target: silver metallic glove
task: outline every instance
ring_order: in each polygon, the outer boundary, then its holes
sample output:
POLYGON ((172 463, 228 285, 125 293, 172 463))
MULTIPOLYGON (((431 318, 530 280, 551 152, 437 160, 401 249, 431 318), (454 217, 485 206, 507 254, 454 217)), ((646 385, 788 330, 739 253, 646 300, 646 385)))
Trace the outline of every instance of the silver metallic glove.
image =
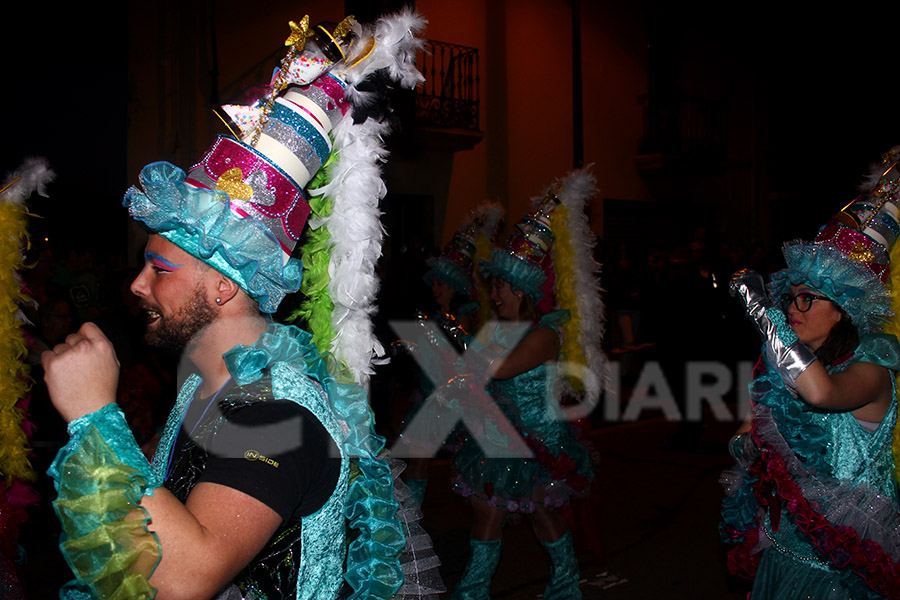
POLYGON ((458 354, 453 344, 444 336, 439 333, 440 330, 444 329, 441 321, 436 319, 430 319, 427 314, 421 311, 416 311, 417 319, 416 320, 418 332, 422 339, 435 350, 436 350, 445 361, 452 363, 456 358, 458 354))
POLYGON ((768 297, 762 277, 757 272, 745 269, 734 274, 730 284, 730 291, 733 296, 739 297, 744 304, 748 314, 763 337, 765 345, 764 352, 769 363, 777 369, 790 392, 796 395, 796 379, 817 359, 810 349, 799 340, 789 325, 783 311, 768 297))
POLYGON ((469 374, 463 373, 437 385, 429 397, 438 403, 443 408, 451 408, 458 409, 460 405, 461 400, 465 399, 470 393, 470 387, 469 374))
POLYGON ((494 360, 498 358, 498 354, 486 347, 476 339, 472 338, 470 341, 467 352, 463 355, 465 366, 469 370, 479 374, 486 379, 489 377, 494 360))
MULTIPOLYGON (((743 303, 750 318, 756 323, 757 327, 761 326, 759 320, 763 317, 766 309, 774 305, 767 293, 763 279, 759 273, 753 270, 743 269, 733 274, 729 289, 732 296, 737 296, 743 303)), ((765 335, 764 330, 759 330, 765 335)))
POLYGON ((468 346, 469 334, 452 314, 447 313, 435 316, 435 321, 445 334, 453 343, 460 352, 464 352, 468 346))

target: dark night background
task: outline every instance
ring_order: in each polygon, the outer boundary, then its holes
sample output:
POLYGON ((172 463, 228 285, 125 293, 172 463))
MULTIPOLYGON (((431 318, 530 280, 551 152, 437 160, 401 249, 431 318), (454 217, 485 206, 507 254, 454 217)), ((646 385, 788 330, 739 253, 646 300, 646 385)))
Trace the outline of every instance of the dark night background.
POLYGON ((48 237, 65 245, 85 245, 95 250, 118 251, 123 245, 126 233, 125 213, 120 200, 128 184, 125 172, 127 46, 126 3, 108 3, 101 9, 99 5, 60 3, 52 11, 45 5, 17 3, 6 23, 8 35, 3 36, 4 90, 2 105, 7 124, 0 163, 5 172, 17 168, 27 156, 45 156, 57 177, 49 188, 49 198, 32 197, 30 211, 40 217, 32 220, 29 226, 33 241, 48 237))
MULTIPOLYGON (((812 236, 824 219, 855 194, 855 187, 870 161, 900 141, 897 113, 897 72, 894 28, 897 10, 887 3, 843 5, 833 13, 819 5, 787 4, 706 4, 664 5, 665 22, 682 36, 705 36, 718 47, 722 69, 728 69, 729 55, 750 60, 756 68, 757 91, 767 124, 763 137, 769 148, 769 187, 786 196, 771 212, 773 230, 783 233, 778 239, 812 236)), ((31 227, 35 240, 49 235, 68 244, 91 244, 119 248, 125 239, 125 211, 119 208, 123 192, 131 184, 125 171, 128 48, 129 37, 152 36, 152 31, 127 31, 128 3, 112 3, 99 10, 69 3, 51 11, 42 6, 18 4, 9 10, 8 30, 16 34, 3 36, 5 131, 1 165, 8 171, 18 166, 26 155, 46 156, 57 175, 48 199, 32 199, 32 211, 43 218, 34 220, 31 227)), ((703 77, 716 79, 718 73, 704 73, 703 77)))

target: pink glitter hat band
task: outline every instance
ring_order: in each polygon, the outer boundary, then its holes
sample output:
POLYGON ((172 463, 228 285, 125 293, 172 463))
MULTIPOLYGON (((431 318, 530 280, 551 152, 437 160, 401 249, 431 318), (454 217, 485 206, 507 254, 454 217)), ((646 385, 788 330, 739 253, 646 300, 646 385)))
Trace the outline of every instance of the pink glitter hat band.
POLYGON ((890 271, 889 264, 889 257, 886 248, 864 233, 839 224, 829 224, 821 229, 815 240, 816 244, 833 246, 837 249, 847 258, 857 263, 868 270, 879 279, 882 283, 886 283, 890 271))
POLYGON ((219 136, 198 164, 191 169, 185 182, 200 187, 227 192, 230 199, 232 210, 242 216, 250 216, 261 222, 279 242, 286 255, 290 255, 299 238, 310 212, 310 207, 301 189, 280 169, 267 158, 249 146, 231 138, 219 136))

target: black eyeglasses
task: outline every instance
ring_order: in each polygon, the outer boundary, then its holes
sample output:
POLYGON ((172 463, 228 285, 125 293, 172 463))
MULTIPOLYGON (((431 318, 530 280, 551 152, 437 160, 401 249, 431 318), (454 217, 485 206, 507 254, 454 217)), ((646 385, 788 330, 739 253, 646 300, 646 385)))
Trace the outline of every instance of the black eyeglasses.
POLYGON ((830 300, 828 297, 805 291, 792 296, 791 294, 783 294, 781 298, 781 306, 785 313, 787 313, 791 304, 795 306, 799 312, 807 312, 811 307, 815 300, 830 300))

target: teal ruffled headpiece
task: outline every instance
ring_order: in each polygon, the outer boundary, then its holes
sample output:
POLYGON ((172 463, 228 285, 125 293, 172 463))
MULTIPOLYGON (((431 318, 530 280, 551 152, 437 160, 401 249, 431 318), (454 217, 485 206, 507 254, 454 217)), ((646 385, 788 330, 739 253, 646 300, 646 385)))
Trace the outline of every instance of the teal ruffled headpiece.
POLYGON ((847 312, 860 334, 877 331, 892 313, 887 290, 882 282, 863 265, 847 258, 841 250, 823 244, 795 241, 784 244, 783 253, 788 267, 772 275, 769 286, 770 298, 780 298, 782 294, 789 293, 791 285, 806 284, 826 296, 847 312))
POLYGON ((436 280, 444 282, 452 288, 457 293, 469 297, 473 295, 473 286, 470 276, 462 268, 443 256, 439 256, 427 260, 426 263, 430 268, 423 278, 427 284, 431 285, 436 280))
POLYGON ((219 271, 234 281, 260 305, 260 310, 267 313, 274 312, 285 295, 299 290, 302 273, 302 263, 293 257, 283 264, 281 245, 275 237, 254 219, 238 217, 229 207, 229 197, 224 192, 200 188, 185 183, 185 172, 168 162, 156 162, 146 166, 139 177, 142 190, 132 187, 126 192, 123 203, 134 218, 148 228, 219 271))
POLYGON ((560 205, 557 186, 553 186, 546 193, 533 212, 522 218, 516 225, 514 231, 507 239, 502 249, 494 249, 490 261, 481 261, 481 271, 487 277, 498 277, 509 282, 513 290, 520 290, 527 294, 535 303, 539 303, 546 293, 543 287, 549 276, 548 288, 553 286, 555 279, 551 256, 554 235, 550 228, 551 213, 560 205))
POLYGON ((485 277, 497 277, 509 282, 512 290, 520 290, 537 302, 543 297, 542 287, 548 276, 538 266, 517 257, 504 250, 495 248, 492 252, 491 261, 481 261, 480 266, 482 272, 485 277))

